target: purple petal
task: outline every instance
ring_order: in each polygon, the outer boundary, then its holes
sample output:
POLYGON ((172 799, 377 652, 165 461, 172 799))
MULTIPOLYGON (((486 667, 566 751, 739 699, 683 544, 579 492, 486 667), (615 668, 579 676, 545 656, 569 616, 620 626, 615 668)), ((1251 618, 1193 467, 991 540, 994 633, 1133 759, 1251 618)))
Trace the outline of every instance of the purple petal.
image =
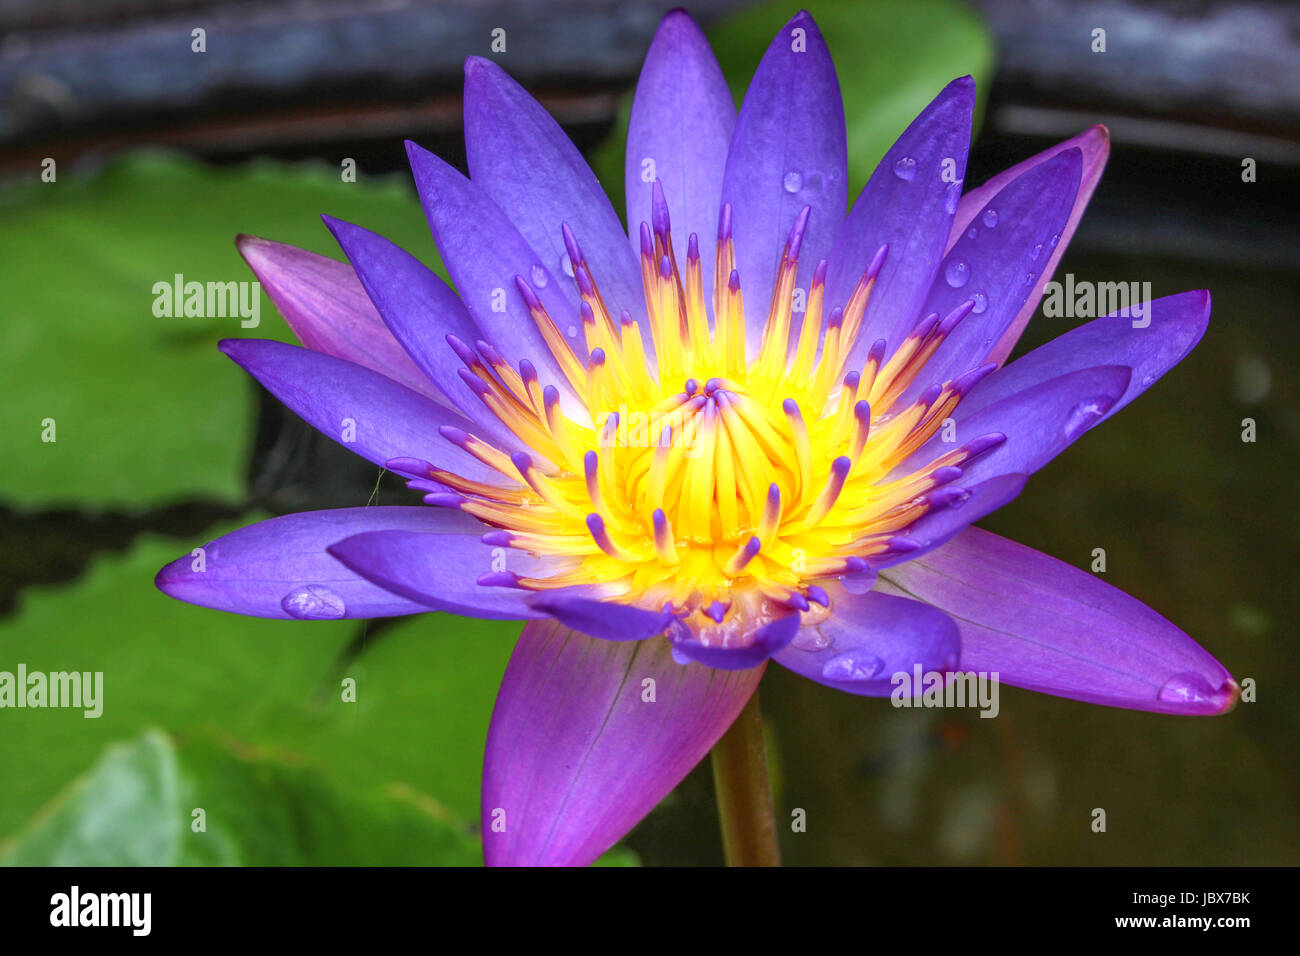
POLYGON ((661 635, 675 617, 669 612, 656 612, 612 601, 604 601, 556 590, 540 592, 528 602, 532 608, 555 618, 565 626, 591 636, 614 641, 638 641, 661 635))
MULTIPOLYGON (((616 321, 622 308, 639 317, 645 310, 639 263, 627 241, 626 233, 597 178, 570 139, 540 104, 492 61, 472 56, 465 63, 464 117, 468 168, 472 181, 486 192, 506 214, 535 253, 556 278, 574 313, 581 302, 569 268, 565 269, 566 250, 560 226, 566 222, 578 240, 595 282, 616 321)), ((648 342, 648 326, 642 325, 648 342)))
MULTIPOLYGON (((1045 465, 1100 421, 1126 391, 1132 374, 1128 366, 1103 366, 1071 372, 1034 386, 987 406, 959 423, 956 429, 957 442, 964 443, 988 434, 1002 433, 1007 440, 964 467, 961 484, 966 487, 998 475, 1013 473, 1029 475, 1045 465)), ((897 476, 909 473, 961 445, 943 442, 941 431, 892 473, 897 476)))
POLYGON ((806 289, 817 262, 828 257, 833 240, 844 219, 847 199, 847 155, 844 114, 836 72, 821 34, 809 13, 801 11, 776 35, 755 72, 738 117, 728 155, 722 187, 722 201, 732 203, 736 258, 746 307, 748 348, 756 353, 765 324, 784 244, 797 217, 806 205, 812 210, 802 243, 799 287, 806 289))
POLYGON ((993 197, 1021 174, 1069 149, 1078 148, 1082 156, 1082 170, 1081 179, 1068 220, 1061 231, 1059 240, 1048 256, 1027 299, 988 355, 987 360, 1000 363, 1009 355, 1027 324, 1036 311, 1045 285, 1054 273, 1065 250, 1074 233, 1106 165, 1110 146, 1109 133, 1105 126, 1098 125, 1066 141, 1036 155, 999 174, 961 198, 954 220, 948 246, 949 250, 967 230, 993 197))
POLYGON ((442 391, 423 374, 385 326, 351 266, 286 244, 244 235, 237 238, 237 248, 257 277, 261 284, 304 347, 349 361, 384 375, 439 401, 445 401, 442 391))
POLYGON ((969 152, 975 93, 975 83, 968 75, 949 83, 904 132, 876 168, 835 239, 828 270, 826 302, 843 308, 878 249, 886 243, 889 249, 873 290, 848 367, 860 368, 872 343, 882 338, 895 348, 915 324, 942 259, 969 152))
POLYGON ((1239 691, 1229 672, 1191 638, 1139 601, 1094 576, 1013 541, 972 527, 932 554, 881 574, 882 586, 932 604, 955 618, 961 632, 963 670, 998 674, 1001 682, 1041 692, 1111 706, 1179 714, 1218 714, 1232 707, 1239 691))
POLYGON ((682 662, 693 661, 722 670, 746 670, 760 665, 789 644, 799 631, 801 616, 797 611, 791 611, 764 624, 751 632, 733 635, 731 640, 724 644, 694 631, 681 621, 669 632, 675 659, 682 662))
POLYGON ((478 340, 481 334, 458 296, 433 271, 403 249, 378 234, 326 215, 323 219, 356 270, 356 274, 393 335, 429 379, 445 388, 446 399, 476 424, 478 433, 504 450, 519 450, 519 441, 483 403, 458 380, 463 363, 446 341, 449 334, 469 344, 478 340))
POLYGON ((1212 304, 1208 291, 1193 291, 1146 302, 1137 317, 1133 308, 1083 324, 1018 359, 985 378, 963 399, 953 417, 959 424, 974 413, 1017 392, 1066 373, 1091 366, 1116 363, 1132 367, 1132 376, 1128 388, 1103 417, 1110 417, 1138 396, 1190 352, 1206 331, 1212 304))
POLYGON ((706 301, 711 301, 718 216, 723 174, 736 116, 732 95, 703 33, 685 11, 673 10, 664 17, 650 46, 639 78, 628 127, 625 180, 628 229, 636 250, 640 250, 639 223, 651 221, 652 180, 659 178, 671 215, 673 246, 679 255, 685 252, 691 232, 697 234, 706 301))
POLYGON ((328 552, 357 574, 394 593, 438 609, 466 615, 494 619, 530 619, 544 616, 525 603, 530 592, 515 588, 478 584, 479 578, 508 571, 520 575, 532 576, 548 572, 546 563, 523 552, 490 546, 482 541, 481 533, 448 534, 396 530, 365 532, 331 544, 328 552))
POLYGON ((155 585, 169 596, 195 605, 258 617, 308 619, 369 618, 428 612, 431 606, 409 600, 376 585, 354 573, 326 552, 330 545, 357 533, 380 531, 472 531, 480 522, 458 512, 420 506, 412 507, 366 507, 299 513, 273 518, 227 534, 203 546, 201 555, 188 554, 165 566, 157 575, 155 585))
POLYGON ((968 233, 959 238, 942 263, 920 314, 947 315, 971 299, 976 303, 972 311, 960 322, 936 352, 908 394, 917 393, 932 383, 946 380, 985 363, 985 357, 1013 321, 1028 297, 1051 249, 1051 239, 1064 229, 1078 188, 1082 160, 1080 150, 1070 149, 1022 174, 995 195, 982 212, 996 214, 996 224, 990 228, 981 217, 974 239, 968 233))
MULTIPOLYGON (((408 141, 407 150, 420 198, 434 238, 457 292, 487 341, 513 362, 525 357, 537 368, 545 384, 554 384, 562 393, 571 394, 568 381, 539 331, 514 281, 518 275, 528 282, 562 333, 579 326, 576 310, 561 288, 552 266, 558 270, 559 260, 544 264, 518 230, 484 190, 432 154, 408 141)), ((582 345, 576 332, 569 340, 577 348, 582 345)))
POLYGON ((501 475, 450 443, 438 431, 439 426, 452 426, 473 432, 473 424, 455 412, 371 370, 325 354, 274 341, 251 339, 227 339, 220 342, 221 349, 288 407, 324 435, 380 466, 394 458, 420 458, 470 479, 500 482, 501 475))
POLYGON ((697 664, 679 665, 673 661, 667 640, 612 642, 587 637, 550 621, 527 624, 507 668, 489 729, 482 787, 482 826, 485 860, 489 866, 587 865, 623 836, 666 796, 711 749, 752 696, 764 668, 728 673, 697 664))
POLYGON ((875 591, 858 596, 835 584, 827 588, 831 598, 829 617, 819 624, 804 626, 792 644, 773 656, 777 663, 808 678, 846 692, 867 696, 888 696, 895 690, 894 674, 906 674, 910 681, 918 665, 923 673, 947 673, 956 669, 962 652, 957 626, 946 614, 925 604, 875 591))

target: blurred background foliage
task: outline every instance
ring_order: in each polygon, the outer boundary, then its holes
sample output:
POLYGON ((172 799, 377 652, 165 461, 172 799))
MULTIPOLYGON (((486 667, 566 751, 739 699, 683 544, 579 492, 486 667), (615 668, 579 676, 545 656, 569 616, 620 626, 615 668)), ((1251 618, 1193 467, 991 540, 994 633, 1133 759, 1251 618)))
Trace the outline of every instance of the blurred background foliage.
MULTIPOLYGON (((664 4, 449 4, 422 10, 377 3, 17 2, 0 16, 0 247, 0 435, 0 669, 104 671, 104 716, 91 720, 72 710, 0 710, 0 862, 12 864, 478 864, 478 781, 488 718, 517 626, 433 614, 410 620, 316 623, 251 620, 179 604, 153 590, 159 566, 228 530, 283 511, 412 501, 402 485, 302 426, 214 348, 223 336, 293 338, 265 295, 256 330, 229 319, 156 318, 151 311, 155 281, 251 279, 231 240, 248 232, 342 258, 318 218, 324 212, 376 229, 441 269, 401 160, 406 135, 460 164, 458 70, 464 55, 487 55, 491 28, 505 27, 510 51, 497 59, 539 95, 581 145, 619 208, 628 93, 664 4), (188 53, 193 26, 209 30, 206 59, 188 53), (57 158, 57 183, 39 181, 44 157, 57 158), (358 182, 341 180, 342 158, 358 160, 358 182), (57 443, 39 441, 44 418, 56 419, 57 443)), ((984 524, 1083 567, 1105 546, 1109 579, 1171 617, 1259 690, 1259 701, 1213 721, 1114 711, 1005 688, 999 716, 907 710, 832 692, 772 667, 763 687, 781 809, 806 809, 809 831, 783 837, 791 863, 1296 863, 1300 833, 1292 638, 1300 532, 1290 500, 1300 436, 1293 371, 1300 346, 1290 304, 1300 292, 1293 227, 1300 162, 1294 89, 1261 68, 1254 82, 1227 70, 1295 64, 1282 5, 1155 5, 1065 3, 1011 15, 1003 2, 811 2, 837 62, 849 127, 851 196, 910 118, 954 75, 975 75, 986 121, 967 175, 972 183, 1094 122, 1109 121, 1117 141, 1107 177, 1062 268, 1080 279, 1150 281, 1155 295, 1208 286, 1216 313, 1205 342, 1156 389, 1037 476, 1022 498, 984 524), (1116 58, 1104 70, 1088 59, 1089 25, 1104 14, 1116 58), (1163 27, 1164 72, 1151 66, 1152 24, 1163 27), (1240 182, 1243 155, 1260 157, 1259 183, 1240 182), (1092 808, 1107 808, 1109 833, 1090 832, 1092 808), (1239 440, 1245 416, 1258 420, 1259 442, 1239 440), (1227 30, 1224 9, 1248 11, 1227 30)), ((701 767, 605 863, 720 863, 708 768, 701 767)), ((707 2, 697 7, 738 101, 768 41, 798 5, 707 2)), ((1064 320, 1038 319, 1019 351, 1064 332, 1064 320)))

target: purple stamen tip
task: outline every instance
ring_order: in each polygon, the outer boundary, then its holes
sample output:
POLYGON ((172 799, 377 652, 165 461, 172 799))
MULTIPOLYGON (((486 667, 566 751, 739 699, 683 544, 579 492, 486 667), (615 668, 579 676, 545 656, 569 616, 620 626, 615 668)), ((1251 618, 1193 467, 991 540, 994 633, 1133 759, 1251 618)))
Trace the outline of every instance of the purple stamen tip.
POLYGON ((746 543, 743 550, 744 558, 746 561, 758 554, 761 548, 761 539, 757 536, 752 536, 746 543))
POLYGON ((722 206, 719 218, 718 239, 719 243, 723 242, 730 239, 732 231, 732 204, 728 202, 722 206))
POLYGON ((445 492, 429 493, 423 497, 423 501, 428 504, 435 506, 459 509, 463 504, 465 499, 461 496, 457 494, 445 492))
POLYGON ((856 391, 860 383, 861 377, 860 373, 856 371, 852 371, 846 374, 843 380, 843 384, 845 388, 856 391))
POLYGON ((788 416, 793 417, 800 417, 799 408, 795 400, 788 398, 782 401, 783 412, 788 416))
POLYGON ((564 244, 571 263, 575 269, 585 262, 584 258, 575 236, 566 222, 561 222, 561 231, 564 244))
POLYGON ((640 225, 640 236, 641 252, 642 256, 648 259, 652 259, 654 252, 654 246, 652 234, 649 226, 646 222, 642 221, 640 225))
POLYGON ((635 321, 629 311, 623 308, 620 313, 620 324, 625 327, 632 325, 635 321))
POLYGON ((833 475, 837 478, 842 479, 847 475, 853 464, 852 459, 847 456, 839 456, 832 462, 831 469, 833 475))
POLYGON ((859 400, 854 407, 854 414, 856 419, 859 423, 866 424, 870 422, 871 414, 871 410, 868 401, 864 400, 859 400))
POLYGON ((956 466, 942 466, 934 471, 931 476, 932 480, 936 481, 936 485, 943 484, 956 480, 962 476, 964 469, 956 466))
POLYGON ((580 314, 582 321, 586 324, 594 323, 595 319, 594 313, 588 302, 584 300, 580 305, 580 314))
POLYGON ((663 191, 661 182, 657 177, 652 184, 652 221, 655 234, 661 237, 666 237, 670 231, 671 226, 668 208, 665 196, 663 191))
POLYGON ((809 600, 823 607, 829 607, 829 595, 822 587, 815 585, 809 585, 807 588, 807 596, 809 600))
POLYGON ((977 437, 968 444, 965 449, 969 457, 973 458, 1002 443, 1006 440, 1006 434, 997 432, 977 437))
POLYGON ((987 363, 963 374, 953 381, 952 386, 953 390, 959 394, 964 395, 989 374, 997 368, 996 363, 987 363))
POLYGON ((793 592, 785 602, 790 606, 794 607, 801 612, 806 612, 810 609, 810 604, 805 596, 798 592, 793 592))
POLYGON ((657 536, 666 532, 667 524, 667 518, 665 513, 662 508, 658 508, 653 512, 652 521, 654 530, 657 536))
POLYGON ((496 547, 507 547, 511 546, 513 538, 510 532, 502 530, 496 530, 482 534, 481 541, 485 544, 496 547))
POLYGON ((937 400, 944 389, 941 384, 936 383, 929 386, 918 397, 917 404, 928 406, 937 400))
POLYGON ((793 260, 798 259, 802 241, 811 212, 811 205, 805 205, 797 217, 791 230, 787 244, 789 258, 793 260))
POLYGON ((968 299, 953 310, 944 319, 939 329, 941 334, 946 335, 950 333, 954 327, 970 314, 975 304, 974 299, 968 299))
POLYGON ((509 571, 492 572, 481 576, 475 581, 479 586, 490 587, 518 587, 519 576, 509 571))
POLYGON ((779 485, 775 482, 770 484, 768 491, 767 500, 769 507, 779 506, 781 499, 781 493, 779 485))
POLYGON ((689 397, 694 396, 698 389, 698 383, 696 379, 690 378, 684 384, 684 394, 689 397))
POLYGON ((446 334, 445 339, 461 361, 467 365, 472 365, 477 364, 477 357, 469 346, 459 338, 453 334, 446 334))
POLYGON ((526 382, 532 383, 538 381, 538 375, 535 366, 527 359, 521 359, 519 365, 519 371, 522 379, 526 382))
POLYGON ((526 306, 532 311, 537 311, 541 310, 541 305, 540 300, 528 282, 520 275, 514 276, 517 287, 525 301, 526 306))
POLYGON ((472 391, 481 396, 488 394, 490 390, 488 386, 477 376, 472 372, 465 368, 461 368, 456 371, 462 380, 472 391))
POLYGON ((730 606, 721 601, 715 600, 704 612, 717 623, 722 623, 730 606))
POLYGON ((595 538, 603 538, 605 531, 605 523, 602 517, 597 513, 588 513, 586 520, 586 525, 595 538))
POLYGON ((910 337, 925 339, 929 335, 938 323, 939 319, 938 313, 932 313, 925 317, 915 326, 910 334, 910 337))
POLYGON ((666 279, 672 276, 672 266, 671 261, 667 255, 661 257, 659 270, 661 278, 666 279))
POLYGON ((471 437, 467 432, 455 426, 444 425, 439 427, 439 433, 446 439, 454 444, 463 447, 469 444, 471 437))
POLYGON ((883 265, 888 252, 889 246, 887 242, 878 249, 870 263, 865 273, 865 277, 869 280, 874 279, 879 273, 883 265))
POLYGON ((843 309, 840 307, 835 307, 832 310, 827 322, 827 326, 828 330, 841 327, 843 322, 843 309))
POLYGON ((868 358, 878 365, 882 360, 887 348, 887 341, 884 339, 879 339, 874 342, 869 351, 868 358))
POLYGON ((887 546, 890 551, 897 553, 910 553, 920 549, 923 545, 914 538, 903 536, 896 536, 888 540, 887 546))
POLYGON ((599 457, 595 451, 589 450, 584 455, 584 473, 589 477, 597 473, 599 457))
POLYGON ((432 473, 434 467, 430 462, 416 458, 396 457, 386 461, 384 467, 390 471, 405 475, 426 478, 432 473))
POLYGON ((688 238, 687 256, 688 262, 694 263, 700 259, 698 235, 692 231, 688 238))
POLYGON ((856 556, 851 556, 844 559, 845 573, 858 573, 867 569, 869 565, 866 560, 856 556))
POLYGON ((558 390, 554 385, 548 385, 543 388, 543 395, 544 405, 548 407, 554 406, 558 403, 560 398, 558 390))
POLYGON ((729 276, 728 287, 730 292, 735 293, 739 291, 740 287, 740 279, 739 270, 733 269, 729 276))
POLYGON ((529 455, 523 452, 513 452, 510 457, 512 462, 515 466, 522 474, 526 474, 529 469, 533 467, 533 463, 529 455))

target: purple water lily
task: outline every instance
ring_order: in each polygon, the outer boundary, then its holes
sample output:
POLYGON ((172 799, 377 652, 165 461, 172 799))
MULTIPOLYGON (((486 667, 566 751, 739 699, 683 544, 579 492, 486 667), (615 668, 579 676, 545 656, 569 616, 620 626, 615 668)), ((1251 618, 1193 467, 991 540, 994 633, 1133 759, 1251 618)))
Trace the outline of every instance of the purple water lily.
POLYGON ((407 150, 434 239, 457 291, 403 250, 364 228, 326 217, 348 265, 263 239, 240 238, 241 251, 305 347, 241 338, 221 348, 305 421, 364 457, 406 477, 426 505, 340 509, 276 517, 212 541, 201 572, 185 556, 159 572, 157 587, 183 601, 251 616, 306 619, 367 618, 438 611, 527 622, 505 673, 489 732, 483 778, 483 845, 488 864, 587 864, 623 836, 705 756, 751 699, 768 660, 854 695, 889 696, 896 673, 996 672, 1003 683, 1094 703, 1175 714, 1219 714, 1236 702, 1237 684, 1216 660, 1166 619, 1090 574, 973 526, 1082 434, 1123 408, 1191 350, 1208 324, 1209 293, 1185 292, 1085 324, 1003 367, 1075 229, 1109 154, 1106 130, 1097 126, 962 194, 976 90, 969 76, 951 82, 902 134, 848 210, 845 123, 835 70, 815 22, 802 12, 773 39, 738 112, 703 34, 685 13, 671 12, 659 27, 636 88, 626 150, 627 231, 586 163, 552 118, 493 62, 468 60, 464 102, 469 178, 412 143, 407 150))

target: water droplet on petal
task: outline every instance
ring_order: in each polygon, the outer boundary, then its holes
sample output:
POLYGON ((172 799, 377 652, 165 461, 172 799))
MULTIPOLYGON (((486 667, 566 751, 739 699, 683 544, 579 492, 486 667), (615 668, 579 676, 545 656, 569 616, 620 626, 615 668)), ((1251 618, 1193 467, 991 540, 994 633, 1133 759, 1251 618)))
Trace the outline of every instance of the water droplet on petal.
POLYGON ((310 584, 297 587, 284 596, 281 601, 281 607, 289 616, 303 620, 330 620, 343 618, 347 612, 343 599, 332 589, 320 584, 310 584))
POLYGON ((797 170, 790 169, 785 175, 783 181, 783 187, 787 193, 797 193, 802 186, 803 182, 802 174, 797 170))
POLYGON ((1060 240, 1060 234, 1053 234, 1049 240, 1049 244, 1051 248, 1055 248, 1060 240))
POLYGON ((998 224, 998 213, 992 209, 986 209, 982 216, 982 221, 986 228, 992 229, 998 224))
POLYGON ((976 238, 977 232, 977 228, 972 226, 967 233, 967 237, 972 240, 976 238))
POLYGON ((1194 703, 1210 701, 1215 695, 1215 691, 1201 676, 1191 673, 1181 673, 1173 676, 1161 687, 1157 694, 1157 700, 1172 703, 1194 703))
POLYGON ((577 325, 570 325, 567 329, 567 335, 572 338, 577 336, 578 330, 577 325))
POLYGON ((1027 272, 1025 278, 1025 284, 1029 284, 1033 282, 1036 277, 1036 273, 1032 272, 1027 272))
POLYGON ((1033 248, 1031 252, 1031 260, 1037 260, 1041 254, 1042 248, 1042 244, 1036 244, 1033 248))
POLYGON ((972 312, 976 314, 981 314, 987 309, 988 301, 986 294, 977 290, 971 297, 973 301, 972 312))
POLYGON ((531 269, 531 277, 533 286, 537 288, 543 288, 547 285, 548 279, 546 271, 541 265, 534 265, 531 269))
POLYGON ((882 670, 884 663, 880 658, 861 650, 851 650, 832 657, 822 668, 822 679, 840 681, 868 681, 882 670))
POLYGON ((831 644, 830 638, 823 634, 820 630, 815 628, 805 627, 800 630, 791 642, 792 646, 799 650, 813 652, 824 650, 831 644))
POLYGON ((951 288, 961 288, 970 280, 970 268, 965 259, 956 258, 948 261, 945 267, 945 279, 951 288))
POLYGON ((817 196, 822 192, 823 186, 823 177, 818 173, 812 173, 806 179, 804 190, 806 195, 810 197, 817 196))
POLYGON ((1064 426, 1065 435, 1069 440, 1073 440, 1093 425, 1104 415, 1111 405, 1111 401, 1101 398, 1082 400, 1072 411, 1064 426))
POLYGON ((560 257, 560 267, 562 272, 568 277, 573 278, 575 274, 571 259, 569 255, 566 253, 560 257))
POLYGON ((1151 385, 1156 380, 1156 376, 1152 374, 1148 374, 1143 377, 1141 381, 1141 387, 1145 388, 1151 385))
POLYGON ((956 495, 950 500, 949 507, 953 509, 959 509, 970 500, 972 493, 966 489, 961 489, 959 494, 956 495))
POLYGON ((916 173, 916 160, 911 157, 903 157, 896 161, 893 168, 896 176, 900 179, 906 181, 912 181, 916 173))

